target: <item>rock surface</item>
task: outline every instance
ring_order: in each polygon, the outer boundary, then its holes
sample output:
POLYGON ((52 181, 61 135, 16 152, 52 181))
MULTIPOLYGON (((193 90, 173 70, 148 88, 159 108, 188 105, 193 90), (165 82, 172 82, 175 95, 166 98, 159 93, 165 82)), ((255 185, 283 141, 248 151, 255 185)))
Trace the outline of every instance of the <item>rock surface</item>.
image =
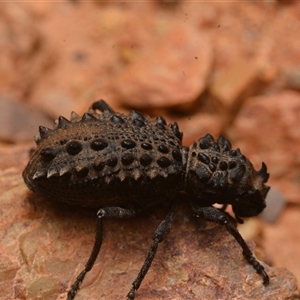
MULTIPOLYGON (((93 244, 96 212, 50 203, 28 191, 20 176, 27 159, 22 147, 1 147, 0 164, 1 174, 0 189, 1 213, 0 224, 1 228, 0 249, 1 253, 0 294, 1 299, 65 299, 67 290, 86 262, 93 244)), ((263 287, 261 277, 244 261, 240 248, 224 228, 210 223, 205 223, 191 216, 190 210, 180 203, 177 208, 174 224, 170 233, 160 247, 150 270, 137 293, 137 299, 300 299, 295 277, 285 269, 272 268, 264 265, 272 281, 269 286, 263 287)), ((124 299, 144 259, 151 241, 151 235, 166 212, 164 208, 160 208, 138 218, 122 221, 108 220, 104 222, 104 240, 102 248, 95 265, 84 281, 76 299, 124 299)), ((254 250, 254 244, 250 242, 250 246, 254 250)))
POLYGON ((299 203, 300 185, 299 187, 300 170, 299 166, 300 162, 300 133, 298 124, 300 115, 300 94, 294 91, 287 90, 273 95, 265 95, 249 98, 242 109, 235 122, 234 126, 228 131, 229 137, 233 140, 239 140, 239 145, 245 154, 253 153, 252 162, 259 166, 263 158, 271 174, 270 181, 277 189, 285 191, 285 195, 289 202, 299 203))
POLYGON ((22 102, 4 96, 0 98, 0 140, 3 141, 13 143, 17 142, 27 141, 33 137, 37 133, 37 129, 39 125, 43 124, 45 126, 52 126, 51 121, 45 115, 22 102))
MULTIPOLYGON (((13 122, 4 119, 8 109, 1 109, 0 124, 2 134, 0 144, 1 225, 0 292, 3 299, 47 298, 64 299, 66 289, 84 264, 93 242, 94 213, 83 213, 83 220, 79 217, 80 211, 68 208, 53 210, 40 199, 28 194, 20 176, 28 156, 27 151, 33 144, 27 145, 22 142, 38 132, 37 125, 49 126, 39 116, 55 118, 61 114, 68 118, 71 110, 82 114, 95 99, 104 98, 119 112, 133 107, 153 116, 164 115, 169 122, 177 121, 184 134, 184 144, 188 145, 208 132, 217 137, 221 132, 259 168, 264 160, 271 175, 269 184, 281 193, 287 206, 276 216, 273 224, 264 224, 258 219, 253 219, 240 229, 249 239, 254 239, 257 245, 257 253, 261 259, 276 267, 287 267, 300 281, 299 230, 300 179, 299 168, 300 138, 299 134, 300 42, 298 35, 300 28, 300 1, 222 2, 155 1, 129 2, 79 1, 2 3, 0 13, 0 47, 1 51, 0 94, 12 112, 13 122), (208 86, 221 74, 233 68, 242 59, 253 63, 248 70, 241 66, 237 73, 242 76, 227 78, 227 89, 221 86, 218 92, 234 108, 242 105, 237 117, 214 101, 208 86), (145 106, 144 99, 150 102, 156 89, 164 94, 164 100, 154 106, 145 106), (150 60, 167 67, 166 78, 156 76, 162 68, 149 72, 150 60), (7 99, 24 101, 23 117, 17 117, 18 105, 7 99), (177 40, 172 28, 180 28, 183 43, 177 40), (174 105, 182 94, 191 95, 190 99, 174 105), (252 81, 254 77, 263 81, 263 86, 258 89, 252 81), (182 76, 182 67, 186 76, 182 82, 173 79, 182 76), (56 226, 63 225, 62 219, 69 221, 62 231, 56 226), (128 87, 118 79, 124 77, 129 82, 128 87), (132 94, 139 99, 134 103, 131 98, 132 94), (247 97, 258 92, 260 97, 247 97), (145 89, 135 88, 136 82, 145 89), (145 84, 144 74, 150 77, 145 84), (6 142, 18 144, 8 147, 6 142), (129 79, 128 71, 135 80, 129 79), (251 93, 245 93, 249 86, 251 93)), ((105 230, 114 233, 105 239, 103 247, 121 263, 135 265, 125 274, 119 272, 117 277, 112 277, 114 293, 123 299, 143 260, 153 231, 160 218, 155 213, 153 218, 148 217, 147 238, 144 242, 135 227, 140 228, 143 219, 105 224, 105 230), (137 259, 130 257, 130 241, 142 242, 137 259), (130 239, 117 235, 120 230, 131 234, 130 239)), ((175 282, 170 292, 191 291, 192 278, 200 278, 198 284, 205 297, 200 271, 203 263, 201 247, 184 256, 188 262, 197 262, 196 269, 187 270, 189 280, 178 281, 156 282, 157 270, 166 270, 166 277, 173 273, 158 266, 168 264, 176 271, 176 260, 164 254, 165 247, 163 243, 148 278, 142 286, 138 297, 155 296, 155 291, 162 291, 175 282)), ((108 276, 107 269, 100 272, 108 254, 101 251, 97 268, 89 276, 78 297, 87 297, 97 286, 101 276, 108 276), (96 280, 95 285, 88 285, 96 280)), ((168 237, 172 242, 176 233, 186 226, 179 212, 174 228, 168 237)), ((209 249, 211 254, 216 255, 215 240, 209 249)), ((225 266, 216 261, 211 265, 221 269, 225 266)), ((202 237, 202 226, 193 237, 202 237)), ((236 253, 230 247, 230 259, 236 253)), ((216 275, 215 282, 225 283, 216 275)), ((192 230, 198 228, 190 219, 192 230)), ((245 267, 243 260, 235 262, 245 267)), ((272 199, 269 206, 276 206, 272 199)), ((226 270, 229 276, 237 276, 226 270)), ((243 288, 244 281, 238 284, 243 288)), ((217 236, 220 242, 224 238, 217 236)))
POLYGON ((165 35, 160 37, 156 44, 142 54, 124 70, 124 72, 115 78, 114 85, 115 94, 121 99, 124 99, 125 104, 134 107, 138 107, 142 109, 149 107, 180 106, 191 105, 199 95, 201 95, 206 87, 207 81, 213 58, 208 36, 191 26, 179 24, 174 24, 165 35))

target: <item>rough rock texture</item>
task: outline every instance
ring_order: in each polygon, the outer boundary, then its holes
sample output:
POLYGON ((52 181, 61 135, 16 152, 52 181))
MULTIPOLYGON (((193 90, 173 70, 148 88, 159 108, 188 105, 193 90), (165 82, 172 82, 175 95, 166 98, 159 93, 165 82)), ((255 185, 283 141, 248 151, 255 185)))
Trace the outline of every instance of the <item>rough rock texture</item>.
MULTIPOLYGON (((92 248, 95 222, 95 211, 59 205, 54 206, 28 191, 21 179, 21 173, 26 161, 26 154, 23 147, 1 147, 0 164, 1 174, 0 189, 1 213, 0 224, 1 228, 0 247, 1 254, 0 289, 0 299, 65 299, 67 289, 83 267, 92 248)), ((240 248, 224 228, 208 223, 204 223, 190 215, 190 209, 179 204, 171 232, 160 246, 152 266, 137 294, 138 299, 300 299, 295 277, 285 269, 265 267, 272 281, 268 287, 263 287, 261 278, 243 259, 240 248)), ((104 241, 101 251, 94 267, 87 276, 76 299, 124 299, 142 263, 151 241, 151 235, 165 213, 165 209, 161 208, 152 213, 138 218, 121 221, 109 220, 104 223, 105 228, 104 241)), ((254 248, 253 242, 249 244, 254 248)))
MULTIPOLYGON (((183 136, 185 145, 190 145, 200 137, 205 136, 209 132, 215 137, 219 137, 223 130, 223 123, 221 119, 216 116, 212 116, 211 114, 205 113, 198 113, 190 117, 180 118, 180 129, 184 134, 183 136)), ((171 122, 177 121, 174 117, 168 120, 171 122)))
POLYGON ((256 94, 260 85, 258 64, 251 60, 241 59, 237 61, 211 82, 209 88, 216 110, 220 113, 220 117, 226 125, 230 124, 237 114, 243 103, 248 97, 256 94))
POLYGON ((22 102, 8 97, 2 96, 0 99, 0 140, 8 142, 22 141, 26 141, 32 138, 36 133, 36 128, 41 124, 46 126, 51 124, 50 119, 47 119, 45 115, 22 102))
POLYGON ((275 185, 277 189, 285 191, 285 195, 290 202, 299 203, 300 185, 299 187, 300 167, 300 159, 299 155, 300 149, 300 133, 298 124, 300 113, 300 94, 294 91, 286 90, 277 94, 260 96, 249 98, 247 102, 242 109, 235 122, 234 127, 227 132, 232 140, 239 140, 239 147, 245 150, 245 156, 248 153, 255 153, 252 158, 254 163, 259 165, 262 157, 269 168, 270 173, 272 174, 270 179, 275 185), (258 130, 262 133, 260 138, 258 138, 258 130))
POLYGON ((297 225, 299 221, 300 217, 300 209, 298 205, 291 204, 286 207, 286 209, 282 212, 281 217, 277 220, 276 224, 264 224, 265 250, 268 257, 273 263, 273 265, 280 267, 285 267, 289 269, 295 275, 298 280, 298 287, 299 285, 300 272, 299 267, 299 261, 298 259, 300 251, 300 233, 299 228, 297 225))
POLYGON ((137 106, 143 109, 153 106, 158 108, 165 105, 164 100, 167 99, 170 106, 181 106, 190 105, 204 90, 206 86, 209 72, 212 62, 212 51, 209 40, 206 34, 202 33, 188 25, 173 24, 168 30, 166 34, 162 35, 154 45, 138 57, 139 58, 127 68, 119 76, 115 78, 114 85, 115 92, 120 99, 126 99, 125 104, 133 107, 137 106), (199 34, 199 39, 195 38, 199 34), (145 96, 141 97, 142 93, 145 96))
POLYGON ((0 50, 2 54, 0 58, 1 69, 0 70, 0 94, 4 93, 13 97, 24 96, 29 96, 32 92, 36 83, 41 79, 40 74, 48 70, 55 61, 55 57, 53 49, 47 42, 41 34, 40 29, 36 24, 35 16, 31 14, 29 7, 27 7, 19 3, 2 3, 0 13, 0 50))
MULTIPOLYGON (((169 122, 177 121, 184 134, 184 144, 188 145, 194 140, 210 131, 216 138, 221 131, 258 167, 265 161, 271 174, 270 185, 279 190, 286 202, 286 207, 273 224, 264 224, 256 218, 246 225, 247 236, 255 238, 264 260, 277 267, 287 267, 300 280, 299 213, 299 168, 300 138, 299 134, 300 46, 299 32, 300 28, 300 1, 241 1, 237 2, 145 1, 108 2, 76 0, 78 1, 2 3, 0 11, 0 47, 2 55, 0 59, 0 94, 12 96, 55 118, 60 114, 68 117, 71 110, 82 114, 93 100, 104 98, 119 112, 121 104, 128 107, 127 101, 131 102, 131 93, 124 91, 122 99, 115 83, 117 76, 123 76, 129 69, 146 74, 150 64, 139 60, 156 57, 164 65, 171 65, 173 50, 161 52, 172 39, 166 39, 168 30, 173 26, 186 27, 196 41, 202 41, 202 32, 208 38, 206 51, 210 49, 213 62, 207 72, 212 82, 242 59, 251 60, 266 84, 260 90, 250 89, 262 96, 248 99, 237 99, 244 105, 230 127, 226 127, 220 115, 230 118, 212 102, 212 96, 206 88, 201 95, 196 95, 192 106, 181 104, 177 110, 173 100, 177 97, 172 88, 158 86, 167 93, 159 107, 147 107, 139 102, 145 113, 163 114, 169 122)), ((72 268, 85 261, 92 243, 94 220, 93 213, 87 227, 88 217, 74 219, 73 209, 65 208, 71 216, 68 226, 63 227, 62 234, 56 227, 60 224, 47 207, 36 209, 25 200, 27 192, 20 175, 28 159, 27 151, 34 143, 10 148, 0 144, 1 222, 0 292, 3 299, 26 299, 12 295, 25 295, 24 284, 32 286, 31 291, 43 286, 42 290, 57 291, 51 295, 57 300, 79 271, 72 268), (29 239, 23 238, 32 250, 28 264, 37 263, 38 268, 27 268, 21 255, 19 237, 27 230, 32 233, 29 239), (70 247, 70 258, 67 254, 52 265, 58 276, 47 270, 42 262, 59 255, 63 247, 70 247), (38 236, 31 228, 41 228, 38 236), (71 260, 71 267, 60 263, 71 260), (81 257, 71 257, 77 250, 81 257), (69 242, 60 247, 62 240, 69 242)), ((37 120, 34 114, 24 118, 18 118, 13 114, 13 121, 1 123, 2 132, 9 136, 9 142, 20 143, 19 135, 33 120, 38 122, 33 126, 36 135, 38 125, 48 125, 37 120)), ((148 238, 135 265, 135 271, 129 279, 127 274, 117 276, 114 288, 124 298, 147 250, 154 227, 149 225, 148 238)), ((239 81, 226 78, 231 85, 229 102, 235 104, 235 91, 239 91, 239 81)), ((198 263, 196 274, 202 269, 201 250, 197 251, 186 260, 198 263)), ((172 83, 171 76, 182 75, 182 68, 169 73, 170 79, 163 80, 163 84, 172 83)), ((105 239, 106 247, 116 246, 111 256, 120 245, 125 249, 126 241, 122 244, 113 244, 113 240, 105 239)), ((190 63, 199 63, 204 58, 192 53, 188 58, 190 63)), ((192 89, 199 93, 206 78, 199 78, 198 87, 192 89)), ((100 274, 106 274, 98 264, 95 277, 91 276, 90 282, 100 274)), ((115 226, 124 226, 123 222, 116 225, 105 224, 107 229, 118 231, 115 226)), ((190 65, 193 72, 185 72, 187 78, 194 80, 189 74, 201 74, 190 65)), ((140 89, 140 100, 148 97, 146 90, 140 89)), ((149 280, 141 288, 145 292, 150 287, 149 280)), ((104 261, 108 254, 103 252, 98 259, 104 261)), ((157 283, 157 290, 169 285, 157 283)), ((185 280, 179 290, 189 287, 185 280)), ((150 278, 157 276, 158 272, 150 273, 150 278)), ((134 73, 132 78, 139 78, 139 73, 134 73)), ((169 255, 163 262, 170 262, 169 255)), ((32 136, 26 129, 26 137, 32 136)), ((136 262, 129 256, 129 262, 136 262)))

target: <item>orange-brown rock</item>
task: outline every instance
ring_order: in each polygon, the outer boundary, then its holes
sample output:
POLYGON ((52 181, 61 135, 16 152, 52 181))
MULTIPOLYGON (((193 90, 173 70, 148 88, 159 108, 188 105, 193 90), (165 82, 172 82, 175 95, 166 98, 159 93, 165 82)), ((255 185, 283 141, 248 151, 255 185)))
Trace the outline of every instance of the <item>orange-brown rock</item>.
POLYGON ((127 105, 144 109, 148 107, 163 107, 191 105, 195 100, 205 89, 212 61, 212 51, 208 37, 199 30, 192 26, 180 24, 174 24, 165 35, 146 51, 135 59, 120 75, 115 78, 114 85, 115 94, 127 105))
MULTIPOLYGON (((23 147, 1 147, 1 177, 0 186, 1 216, 0 220, 1 244, 0 297, 8 299, 65 299, 66 291, 75 277, 82 268, 92 248, 95 226, 95 212, 67 206, 54 205, 28 192, 21 178, 21 173, 27 157, 23 147)), ((271 279, 270 285, 264 288, 261 278, 244 260, 240 248, 224 228, 210 223, 204 223, 190 215, 190 209, 179 204, 173 227, 166 239, 160 246, 152 266, 137 294, 139 299, 277 299, 300 299, 295 277, 285 269, 266 267, 271 279)), ((104 242, 95 266, 87 276, 78 294, 76 299, 123 299, 130 288, 131 283, 137 274, 151 242, 151 235, 165 213, 163 209, 158 209, 152 214, 123 221, 112 220, 105 222, 105 231, 104 242)), ((251 248, 255 246, 250 242, 251 248)))

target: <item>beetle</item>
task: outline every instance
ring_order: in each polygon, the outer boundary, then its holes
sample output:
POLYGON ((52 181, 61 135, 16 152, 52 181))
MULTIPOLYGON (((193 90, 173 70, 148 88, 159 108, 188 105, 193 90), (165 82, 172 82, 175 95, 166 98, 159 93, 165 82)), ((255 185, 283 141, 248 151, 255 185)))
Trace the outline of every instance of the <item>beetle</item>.
POLYGON ((39 135, 35 136, 37 147, 23 173, 24 180, 29 189, 53 201, 65 202, 71 205, 78 205, 98 208, 95 239, 92 251, 86 265, 69 290, 67 300, 74 298, 87 272, 92 268, 102 245, 103 219, 117 218, 122 219, 134 217, 162 203, 169 207, 168 213, 154 232, 152 243, 145 260, 127 296, 127 300, 133 300, 154 258, 159 243, 163 241, 170 230, 174 216, 175 196, 181 191, 185 191, 189 196, 189 202, 194 215, 201 218, 224 226, 242 248, 244 257, 262 278, 264 284, 269 284, 269 277, 261 263, 257 260, 236 228, 234 220, 243 224, 243 218, 257 216, 266 206, 265 199, 270 187, 265 184, 269 177, 266 166, 263 162, 261 169, 256 171, 250 161, 237 149, 232 149, 230 141, 221 136, 216 140, 209 134, 200 138, 189 147, 182 146, 182 135, 177 124, 168 124, 163 117, 152 118, 134 110, 127 115, 116 112, 103 99, 93 103, 89 111, 81 117, 72 111, 70 121, 61 116, 54 122, 54 129, 39 126, 39 135), (234 217, 225 212, 226 205, 231 205, 234 217), (213 204, 221 204, 222 208, 216 208, 213 204))

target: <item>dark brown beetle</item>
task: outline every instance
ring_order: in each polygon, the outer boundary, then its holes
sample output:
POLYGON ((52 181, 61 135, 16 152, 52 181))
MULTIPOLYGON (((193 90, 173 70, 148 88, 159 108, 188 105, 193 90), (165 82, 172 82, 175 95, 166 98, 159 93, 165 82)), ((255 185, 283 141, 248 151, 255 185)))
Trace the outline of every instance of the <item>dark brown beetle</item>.
POLYGON ((54 201, 66 202, 70 204, 99 208, 97 215, 97 226, 94 247, 85 268, 79 275, 68 293, 68 300, 73 299, 87 272, 91 270, 99 252, 102 242, 102 218, 128 218, 133 217, 158 204, 170 205, 170 211, 153 234, 153 241, 143 265, 126 299, 133 299, 154 258, 158 245, 165 237, 171 228, 174 212, 174 198, 181 190, 189 194, 191 208, 196 216, 223 225, 242 247, 244 257, 262 277, 264 285, 269 283, 269 278, 263 267, 256 259, 236 228, 235 224, 224 210, 227 205, 231 205, 237 221, 243 223, 242 219, 258 215, 265 207, 265 200, 269 187, 265 185, 269 176, 264 162, 260 171, 255 171, 250 161, 237 149, 232 151, 230 142, 222 137, 216 140, 208 134, 189 147, 182 147, 182 135, 176 123, 167 125, 163 117, 158 117, 155 121, 137 111, 132 111, 130 115, 125 115, 115 112, 105 101, 101 100, 94 103, 88 113, 80 117, 73 112, 70 121, 61 116, 55 121, 54 130, 39 126, 40 135, 35 137, 37 147, 23 173, 24 181, 31 190, 54 201), (212 205, 217 203, 223 205, 223 209, 217 209, 212 205))

